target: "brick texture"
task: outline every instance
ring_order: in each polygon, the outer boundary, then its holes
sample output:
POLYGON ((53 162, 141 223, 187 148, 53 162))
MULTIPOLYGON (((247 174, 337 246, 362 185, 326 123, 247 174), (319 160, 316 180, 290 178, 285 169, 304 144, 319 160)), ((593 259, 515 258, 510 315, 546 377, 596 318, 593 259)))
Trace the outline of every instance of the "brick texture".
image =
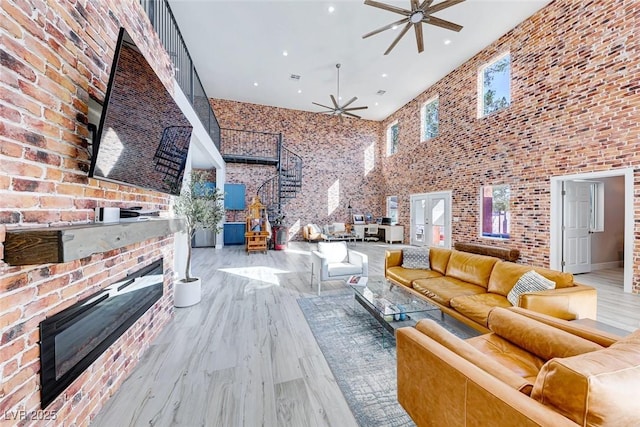
MULTIPOLYGON (((378 124, 361 121, 347 121, 348 125, 339 125, 336 119, 315 114, 216 100, 212 104, 222 126, 283 133, 285 142, 305 157, 303 194, 286 206, 288 225, 344 220, 346 203, 350 199, 355 212, 371 210, 375 216, 383 215, 386 195, 397 195, 399 202, 399 223, 410 224, 410 194, 452 190, 452 215, 461 219, 453 223, 452 240, 503 246, 520 249, 522 262, 539 266, 550 266, 550 178, 558 176, 636 167, 639 163, 640 118, 640 62, 637 30, 640 26, 640 12, 635 1, 586 1, 554 2, 500 38, 378 124), (477 70, 505 50, 510 52, 512 66, 511 107, 486 117, 477 119, 477 70), (512 229, 509 241, 497 241, 479 237, 480 186, 509 183, 511 190, 512 229), (434 96, 440 96, 439 135, 427 141, 420 139, 420 106, 434 96), (399 152, 392 156, 386 157, 384 129, 397 119, 400 130, 399 152), (368 144, 375 144, 375 168, 365 177, 361 161, 362 151, 368 144), (327 215, 329 188, 338 178, 340 183, 339 209, 327 215), (368 133, 378 128, 375 137, 368 133)), ((231 165, 228 169, 230 182, 240 181, 255 188, 251 167, 231 165)), ((634 256, 634 292, 640 292, 640 258, 634 256)), ((640 217, 640 204, 636 203, 635 216, 640 217)), ((640 242, 636 242, 634 253, 640 253, 640 242)), ((640 225, 635 225, 635 234, 640 233, 640 225)))
MULTIPOLYGON (((378 148, 380 123, 375 121, 346 119, 341 124, 338 118, 322 114, 216 99, 212 99, 211 103, 221 127, 231 129, 257 130, 265 132, 282 133, 284 146, 303 158, 303 177, 302 188, 297 198, 287 201, 284 207, 286 225, 290 227, 290 238, 301 239, 301 227, 309 223, 325 224, 332 222, 344 222, 348 220, 347 206, 350 202, 354 212, 371 212, 375 217, 384 215, 385 186, 381 178, 378 148), (375 160, 365 162, 372 154, 375 160)), ((277 173, 274 166, 227 164, 227 183, 246 183, 248 205, 262 183, 277 173)), ((227 220, 244 221, 244 212, 227 212, 227 220)))
MULTIPOLYGON (((169 58, 137 0, 3 0, 0 4, 0 29, 2 33, 0 87, 0 260, 4 257, 5 230, 17 227, 77 224, 93 221, 95 206, 139 206, 166 211, 170 209, 171 198, 164 194, 88 178, 89 155, 87 122, 89 97, 103 101, 119 28, 125 27, 170 94, 173 90, 173 76, 169 58)), ((0 425, 86 425, 129 374, 149 345, 172 316, 173 236, 150 240, 69 263, 15 267, 0 263, 0 370, 2 377, 0 392, 0 425), (164 295, 47 409, 57 410, 56 420, 48 423, 37 420, 9 420, 6 415, 40 410, 39 323, 46 317, 53 315, 130 273, 160 258, 164 259, 164 295)))

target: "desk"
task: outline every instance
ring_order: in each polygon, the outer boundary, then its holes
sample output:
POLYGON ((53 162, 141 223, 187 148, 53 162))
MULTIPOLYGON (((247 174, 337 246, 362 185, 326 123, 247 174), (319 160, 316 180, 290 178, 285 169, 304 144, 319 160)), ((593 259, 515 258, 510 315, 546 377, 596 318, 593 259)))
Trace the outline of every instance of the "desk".
POLYGON ((404 227, 399 225, 378 225, 379 235, 381 240, 387 243, 391 243, 396 242, 403 243, 404 237, 404 227))
POLYGON ((396 242, 403 243, 404 237, 404 227, 400 225, 389 225, 367 224, 366 225, 358 224, 352 226, 353 232, 355 236, 355 239, 361 240, 365 240, 365 236, 370 227, 375 227, 378 231, 378 239, 387 243, 392 243, 396 242))

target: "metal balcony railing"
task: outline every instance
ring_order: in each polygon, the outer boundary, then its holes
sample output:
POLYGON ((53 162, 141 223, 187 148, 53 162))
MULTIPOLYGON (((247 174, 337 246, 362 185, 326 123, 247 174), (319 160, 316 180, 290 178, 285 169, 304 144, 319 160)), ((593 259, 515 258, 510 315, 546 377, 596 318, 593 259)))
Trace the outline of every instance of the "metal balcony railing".
POLYGON ((173 62, 175 71, 175 78, 182 90, 188 98, 203 125, 209 134, 216 147, 220 150, 220 127, 209 102, 209 98, 204 89, 173 14, 167 0, 140 0, 140 3, 147 14, 165 49, 173 62))

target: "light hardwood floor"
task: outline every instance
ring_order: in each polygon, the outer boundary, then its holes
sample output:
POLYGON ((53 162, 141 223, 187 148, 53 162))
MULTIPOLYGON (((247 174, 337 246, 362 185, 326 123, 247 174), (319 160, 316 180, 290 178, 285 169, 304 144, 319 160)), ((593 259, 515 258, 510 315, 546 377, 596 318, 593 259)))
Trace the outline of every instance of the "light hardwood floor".
MULTIPOLYGON (((98 426, 267 426, 330 426, 349 427, 357 424, 296 302, 299 297, 316 295, 309 285, 310 252, 316 245, 303 242, 291 242, 287 251, 270 251, 266 254, 245 255, 242 247, 232 246, 219 250, 207 248, 194 249, 193 273, 203 278, 203 301, 196 306, 176 310, 174 318, 147 352, 132 374, 108 402, 91 425, 98 426)), ((603 279, 582 276, 579 281, 586 284, 588 280, 599 282, 598 320, 629 330, 640 327, 640 296, 624 294, 603 279)), ((370 275, 383 275, 385 243, 359 243, 355 247, 369 256, 370 275)), ((342 287, 341 282, 325 282, 323 292, 342 287)))

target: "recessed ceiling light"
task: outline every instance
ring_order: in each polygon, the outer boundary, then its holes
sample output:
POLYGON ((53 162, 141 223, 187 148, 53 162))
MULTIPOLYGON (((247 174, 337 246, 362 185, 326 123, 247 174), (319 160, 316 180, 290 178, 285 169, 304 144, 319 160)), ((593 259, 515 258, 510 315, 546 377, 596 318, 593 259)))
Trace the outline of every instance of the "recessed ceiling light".
POLYGON ((258 82, 254 82, 253 84, 256 88, 258 86, 258 82))
POLYGON ((385 74, 384 72, 381 76, 381 77, 386 78, 387 76, 386 72, 385 74))
POLYGON ((299 88, 297 92, 298 94, 302 93, 302 90, 300 89, 299 88))
POLYGON ((374 105, 377 106, 379 105, 378 102, 375 102, 374 105))
POLYGON ((445 45, 448 45, 452 43, 453 42, 449 39, 445 39, 444 42, 445 45))
POLYGON ((399 27, 397 25, 393 25, 391 28, 393 30, 395 30, 399 27))
POLYGON ((335 11, 335 7, 333 6, 329 6, 328 8, 328 12, 331 13, 333 13, 335 11))
POLYGON ((283 56, 288 56, 288 51, 286 50, 285 49, 282 53, 283 56))

